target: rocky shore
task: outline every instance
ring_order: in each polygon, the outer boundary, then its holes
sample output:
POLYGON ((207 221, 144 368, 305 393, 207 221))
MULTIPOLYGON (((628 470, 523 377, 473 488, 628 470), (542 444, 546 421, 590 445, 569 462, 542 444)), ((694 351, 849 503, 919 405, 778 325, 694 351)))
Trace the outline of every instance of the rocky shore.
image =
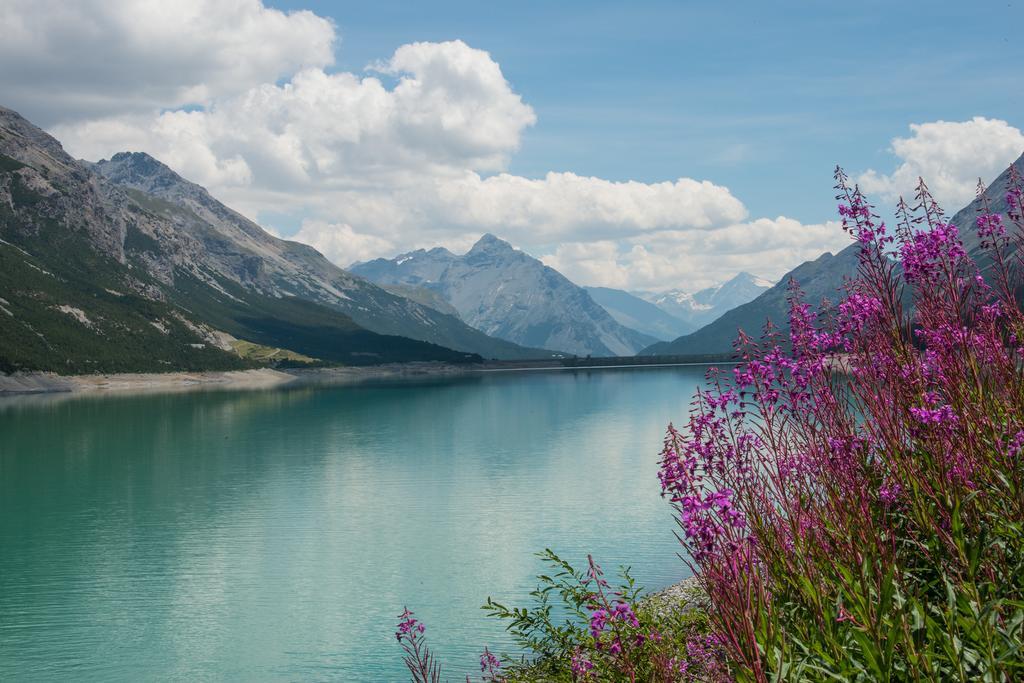
POLYGON ((642 605, 651 609, 661 616, 666 616, 672 612, 693 610, 706 607, 707 599, 696 577, 690 577, 659 591, 646 595, 640 599, 642 605))
POLYGON ((457 364, 433 361, 400 363, 382 365, 276 369, 266 368, 237 371, 221 371, 64 375, 40 372, 0 374, 0 397, 39 394, 78 394, 107 392, 130 393, 161 393, 204 389, 228 389, 233 390, 264 389, 287 384, 344 384, 383 379, 413 379, 492 372, 563 371, 661 367, 691 365, 706 365, 706 363, 672 363, 624 365, 567 366, 557 360, 509 362, 497 361, 479 364, 457 364))

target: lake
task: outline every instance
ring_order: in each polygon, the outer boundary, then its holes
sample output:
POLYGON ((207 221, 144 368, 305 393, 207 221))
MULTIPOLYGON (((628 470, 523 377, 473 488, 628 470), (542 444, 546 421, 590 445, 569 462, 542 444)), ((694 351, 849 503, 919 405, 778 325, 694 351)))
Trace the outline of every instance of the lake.
POLYGON ((484 645, 501 652, 513 649, 502 625, 479 609, 487 597, 523 606, 542 566, 533 553, 548 547, 578 564, 591 552, 609 574, 625 563, 648 589, 659 589, 689 575, 677 552, 671 508, 658 494, 657 459, 666 423, 684 421, 705 367, 678 367, 494 373, 461 378, 240 392, 216 391, 140 396, 14 398, 0 401, 0 681, 181 681, 407 681, 393 629, 405 604, 427 624, 427 636, 454 681, 479 670, 478 657, 484 645))

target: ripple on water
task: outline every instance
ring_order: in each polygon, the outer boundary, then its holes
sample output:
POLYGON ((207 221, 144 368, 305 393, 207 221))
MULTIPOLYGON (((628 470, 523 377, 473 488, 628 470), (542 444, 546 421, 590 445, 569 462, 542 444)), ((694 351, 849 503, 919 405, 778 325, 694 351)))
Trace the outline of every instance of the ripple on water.
POLYGON ((406 604, 428 624, 428 636, 454 675, 472 671, 483 644, 500 651, 512 647, 500 624, 489 622, 479 608, 488 595, 522 605, 541 567, 533 554, 547 545, 578 563, 591 551, 607 568, 630 563, 641 583, 659 589, 687 575, 677 556, 670 511, 658 495, 655 462, 665 424, 684 418, 703 367, 536 373, 329 388, 309 388, 3 403, 0 412, 0 680, 404 680, 393 632, 396 616, 406 604))

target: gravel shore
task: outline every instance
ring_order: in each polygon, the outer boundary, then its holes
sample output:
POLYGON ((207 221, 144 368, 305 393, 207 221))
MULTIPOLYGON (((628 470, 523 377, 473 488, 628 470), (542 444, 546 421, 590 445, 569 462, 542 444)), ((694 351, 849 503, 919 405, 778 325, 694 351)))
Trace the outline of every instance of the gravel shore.
POLYGON ((108 392, 125 393, 159 393, 206 389, 229 389, 233 390, 262 389, 289 384, 341 384, 380 379, 409 379, 466 374, 473 371, 474 367, 432 362, 419 362, 373 366, 277 370, 268 368, 239 371, 104 374, 65 376, 48 373, 16 373, 12 375, 0 375, 0 396, 62 393, 87 394, 108 392))
POLYGON ((696 577, 691 577, 662 590, 645 596, 640 600, 643 605, 651 608, 660 615, 666 615, 671 612, 678 611, 688 611, 706 606, 706 597, 702 590, 696 577))

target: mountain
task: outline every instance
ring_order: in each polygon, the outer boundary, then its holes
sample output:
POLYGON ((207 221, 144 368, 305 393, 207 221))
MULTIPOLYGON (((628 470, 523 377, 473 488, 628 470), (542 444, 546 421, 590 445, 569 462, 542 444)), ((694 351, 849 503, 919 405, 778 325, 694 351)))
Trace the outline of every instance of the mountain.
POLYGON ((981 241, 976 229, 976 220, 986 202, 990 212, 1002 214, 1006 223, 1008 232, 1012 232, 1013 226, 1006 218, 1008 206, 1007 199, 1007 191, 1011 178, 1011 173, 1015 173, 1019 176, 1024 176, 1024 153, 1012 165, 1001 173, 986 189, 984 195, 984 202, 976 199, 960 210, 950 219, 951 223, 957 226, 965 248, 970 255, 980 262, 985 262, 989 259, 983 252, 981 241))
POLYGON ((429 288, 395 284, 397 285, 380 285, 382 289, 391 293, 411 300, 445 314, 459 318, 458 311, 446 301, 436 292, 429 288))
POLYGON ((694 330, 714 320, 727 311, 753 300, 771 287, 773 283, 745 272, 741 272, 725 283, 707 288, 692 294, 679 290, 674 290, 650 295, 646 298, 671 316, 686 322, 694 330))
MULTIPOLYGON (((853 244, 834 255, 827 252, 814 261, 806 262, 784 276, 779 283, 752 301, 734 309, 697 331, 670 342, 656 344, 641 351, 641 355, 660 355, 722 353, 731 351, 739 329, 753 336, 759 335, 765 323, 769 319, 784 331, 788 329, 788 307, 786 300, 789 278, 795 279, 805 294, 807 302, 816 305, 825 298, 835 303, 840 300, 843 282, 856 274, 859 249, 858 244, 853 244)), ((981 249, 975 226, 981 204, 976 200, 956 213, 949 221, 957 226, 967 251, 983 266, 988 261, 981 249)), ((1006 215, 1006 189, 1010 174, 1008 169, 987 187, 984 195, 992 211, 1006 215)), ((1024 173, 1024 154, 1012 164, 1018 173, 1024 173)))
POLYGON ((750 274, 746 272, 740 272, 730 280, 722 284, 699 291, 694 296, 694 300, 700 304, 709 306, 712 310, 723 312, 752 300, 774 285, 771 281, 750 274))
POLYGON ((457 310, 463 321, 488 334, 520 344, 580 355, 609 356, 632 355, 652 342, 654 338, 621 325, 582 288, 574 284, 558 272, 493 235, 486 234, 465 255, 456 255, 444 248, 412 251, 392 259, 379 259, 351 266, 350 271, 384 286, 402 285, 427 288, 436 292, 457 310))
POLYGON ((590 296, 600 305, 618 322, 627 327, 664 341, 670 340, 695 330, 695 326, 671 315, 655 304, 623 290, 601 287, 585 287, 590 296))
POLYGON ((338 268, 309 246, 277 239, 148 155, 123 153, 96 164, 73 160, 54 139, 9 109, 0 108, 0 320, 7 319, 0 340, 0 369, 43 369, 64 372, 218 368, 244 365, 228 344, 232 337, 328 360, 354 364, 406 360, 471 360, 480 356, 522 358, 538 353, 483 334, 454 317, 388 292, 338 268))
MULTIPOLYGON (((297 296, 336 308, 370 331, 382 334, 403 336, 490 358, 512 359, 533 358, 546 355, 542 350, 523 348, 503 340, 489 337, 439 307, 399 293, 389 292, 362 278, 340 269, 310 246, 273 237, 257 225, 212 198, 205 189, 187 181, 148 155, 123 153, 95 165, 96 170, 118 185, 173 204, 167 215, 188 225, 196 215, 214 231, 209 257, 216 258, 223 237, 230 241, 229 251, 253 254, 259 257, 260 278, 252 278, 245 267, 233 269, 254 286, 274 296, 297 296)), ((156 211, 168 207, 155 205, 156 211)))
POLYGON ((794 278, 804 291, 808 302, 817 303, 823 299, 838 300, 838 290, 845 278, 852 276, 857 268, 857 247, 853 245, 836 254, 826 253, 814 261, 806 262, 784 276, 780 282, 749 302, 729 310, 699 330, 670 342, 656 344, 641 351, 639 355, 679 355, 727 353, 732 351, 732 345, 740 328, 753 336, 759 335, 768 319, 785 330, 788 317, 788 284, 790 277, 794 278))

